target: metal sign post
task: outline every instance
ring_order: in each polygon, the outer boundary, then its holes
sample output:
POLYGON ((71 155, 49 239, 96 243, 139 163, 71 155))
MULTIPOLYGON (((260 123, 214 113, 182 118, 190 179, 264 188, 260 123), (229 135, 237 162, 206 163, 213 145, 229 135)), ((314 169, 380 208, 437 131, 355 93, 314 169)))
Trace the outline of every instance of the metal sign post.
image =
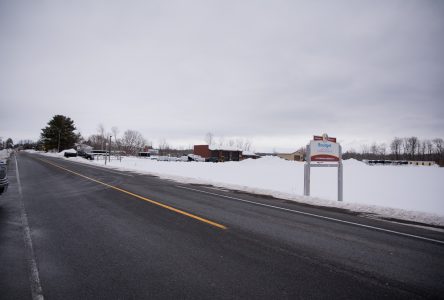
POLYGON ((340 150, 339 154, 338 169, 338 201, 343 201, 343 172, 342 153, 342 148, 343 147, 339 146, 339 150, 340 150))
POLYGON ((329 138, 325 133, 322 137, 316 136, 314 138, 307 146, 306 153, 306 162, 304 166, 304 196, 310 196, 310 173, 311 167, 338 167, 338 201, 343 201, 343 175, 342 152, 342 147, 336 142, 336 138, 329 138), (312 163, 312 161, 317 162, 319 163, 312 163), (336 162, 338 163, 331 163, 336 162))

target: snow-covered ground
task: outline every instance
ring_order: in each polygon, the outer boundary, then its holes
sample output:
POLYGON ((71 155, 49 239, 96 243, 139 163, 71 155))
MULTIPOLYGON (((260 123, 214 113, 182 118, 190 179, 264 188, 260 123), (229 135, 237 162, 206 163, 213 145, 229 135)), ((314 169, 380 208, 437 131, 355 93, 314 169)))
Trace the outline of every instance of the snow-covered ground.
POLYGON ((11 149, 2 149, 4 150, 0 150, 0 160, 3 160, 1 161, 5 160, 10 157, 10 155, 12 151, 11 149))
MULTIPOLYGON (((106 167, 157 175, 161 177, 189 183, 202 183, 256 193, 271 195, 280 198, 306 203, 318 205, 343 208, 359 212, 373 214, 384 217, 401 219, 437 225, 444 225, 444 199, 443 194, 444 168, 416 166, 369 166, 353 159, 344 161, 344 202, 337 202, 337 168, 311 168, 311 197, 303 197, 303 163, 288 161, 275 157, 266 157, 256 160, 249 159, 239 162, 212 163, 196 162, 171 162, 132 157, 124 157, 121 162, 113 159, 106 167)), ((79 157, 68 159, 85 163, 104 166, 104 160, 88 161, 79 157)), ((62 154, 47 154, 51 156, 62 156, 62 154)))

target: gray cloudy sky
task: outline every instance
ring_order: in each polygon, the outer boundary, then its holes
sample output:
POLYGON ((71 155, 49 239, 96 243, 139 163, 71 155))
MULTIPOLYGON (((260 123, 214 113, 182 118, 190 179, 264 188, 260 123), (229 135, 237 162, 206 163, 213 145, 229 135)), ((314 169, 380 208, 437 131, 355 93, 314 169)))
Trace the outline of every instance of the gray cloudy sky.
POLYGON ((415 135, 422 138, 444 137, 444 1, 212 1, 40 1, 0 0, 0 137, 37 140, 41 130, 54 114, 63 114, 72 118, 84 137, 95 133, 100 122, 108 130, 115 125, 122 131, 135 128, 155 144, 164 137, 172 145, 183 146, 202 142, 206 132, 211 131, 217 136, 250 138, 256 151, 295 149, 306 144, 313 134, 327 133, 338 138, 347 147, 358 147, 360 143, 386 142, 395 136, 415 135))

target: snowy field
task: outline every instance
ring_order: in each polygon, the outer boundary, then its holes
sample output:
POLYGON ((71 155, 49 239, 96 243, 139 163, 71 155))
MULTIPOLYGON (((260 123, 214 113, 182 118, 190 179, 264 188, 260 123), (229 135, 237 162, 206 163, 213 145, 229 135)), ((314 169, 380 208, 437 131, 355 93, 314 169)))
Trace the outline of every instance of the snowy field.
MULTIPOLYGON (((165 178, 188 183, 201 183, 273 196, 294 201, 324 206, 337 207, 388 218, 395 218, 437 225, 444 225, 444 199, 443 195, 444 168, 416 166, 370 166, 355 160, 344 160, 344 203, 337 202, 337 168, 312 168, 311 185, 311 197, 303 197, 303 163, 287 161, 276 157, 266 157, 256 160, 249 159, 239 162, 211 163, 199 162, 175 162, 157 161, 144 158, 124 157, 121 162, 117 160, 113 160, 105 167, 156 175, 165 178)), ((104 166, 104 160, 88 161, 79 157, 68 159, 85 163, 104 166)), ((47 154, 43 155, 64 157, 61 154, 47 154)))

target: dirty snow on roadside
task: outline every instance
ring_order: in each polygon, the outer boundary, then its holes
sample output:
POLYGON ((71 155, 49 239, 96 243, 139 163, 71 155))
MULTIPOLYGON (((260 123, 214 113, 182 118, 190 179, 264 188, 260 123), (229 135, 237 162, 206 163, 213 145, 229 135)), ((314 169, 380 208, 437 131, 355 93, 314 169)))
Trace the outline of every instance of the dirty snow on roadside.
POLYGON ((2 149, 4 150, 0 150, 0 160, 5 160, 10 157, 10 156, 13 151, 12 149, 2 149))
MULTIPOLYGON (((272 156, 255 160, 249 159, 239 162, 212 163, 196 162, 177 162, 159 161, 134 157, 123 157, 122 161, 112 160, 106 167, 154 175, 184 183, 198 183, 239 190, 253 193, 270 195, 276 197, 314 205, 343 208, 349 210, 387 218, 393 218, 437 225, 444 225, 444 199, 441 186, 444 181, 444 168, 417 166, 369 166, 363 163, 352 159, 344 161, 344 202, 336 202, 337 192, 337 168, 312 168, 311 185, 311 197, 303 197, 303 162, 288 161, 272 156)), ((105 167, 102 160, 88 161, 79 157, 68 159, 105 167)), ((45 155, 61 157, 61 154, 52 154, 46 153, 45 155)))

